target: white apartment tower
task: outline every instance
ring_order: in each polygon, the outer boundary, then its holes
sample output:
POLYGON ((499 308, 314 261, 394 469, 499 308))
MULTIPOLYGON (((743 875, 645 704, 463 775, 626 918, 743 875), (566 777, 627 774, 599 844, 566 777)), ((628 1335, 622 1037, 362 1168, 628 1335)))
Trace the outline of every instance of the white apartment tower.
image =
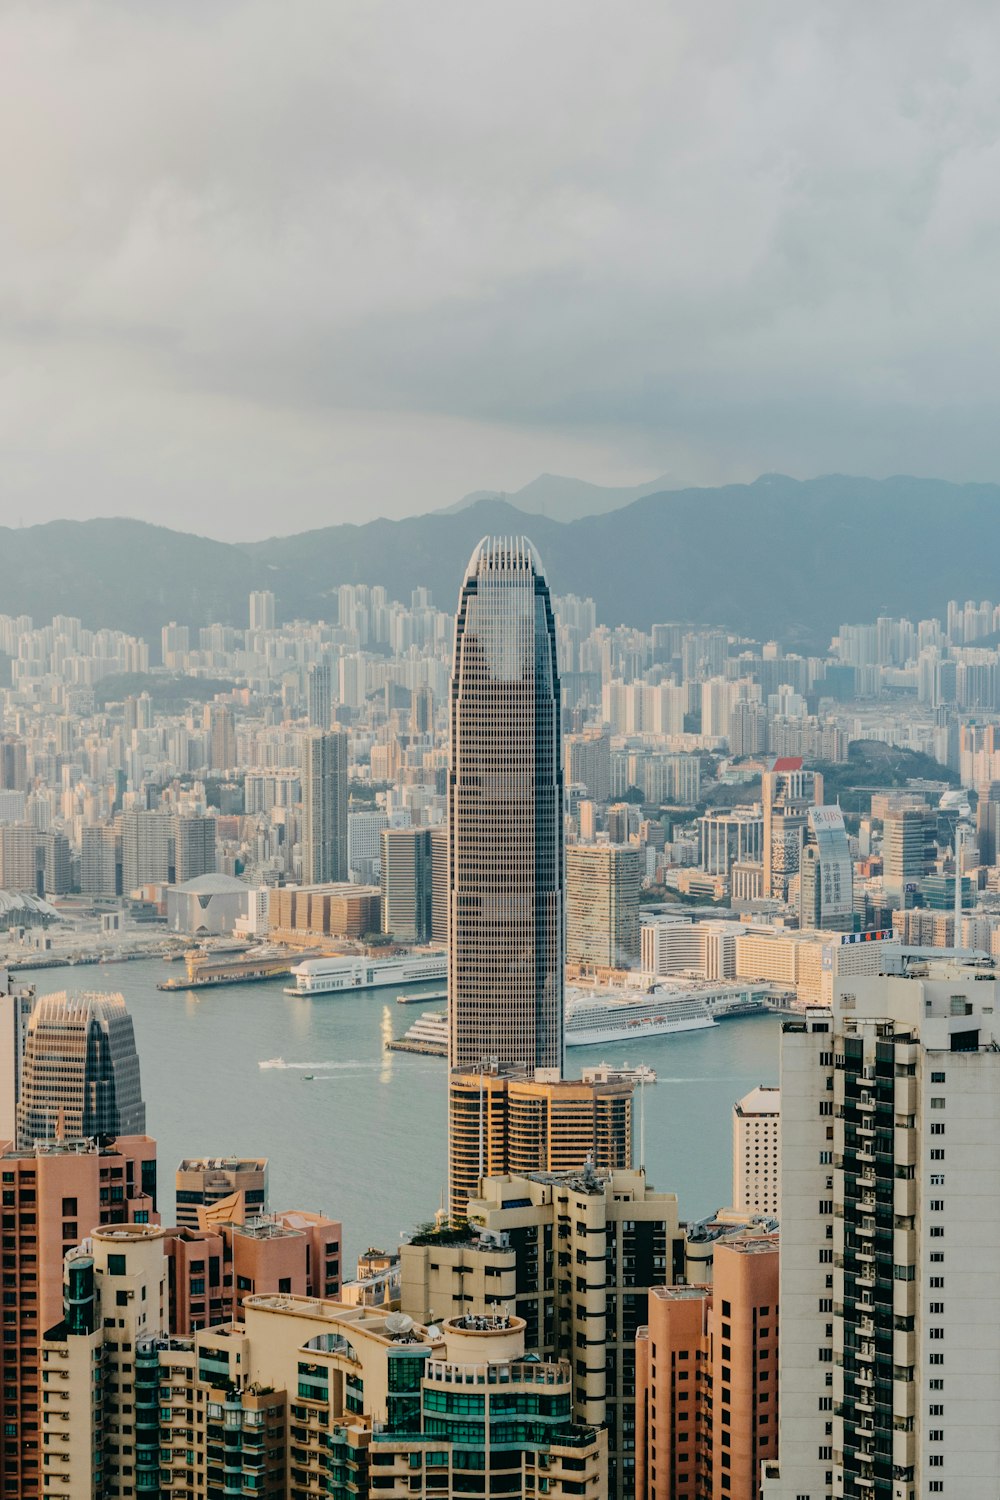
POLYGON ((765 1466, 764 1500, 838 1500, 842 1497, 901 1500, 995 1500, 1000 1462, 1000 995, 996 970, 947 958, 911 963, 906 972, 838 980, 833 1005, 784 1024, 782 1047, 782 1141, 781 1360, 779 1461, 765 1466))
POLYGON ((781 1127, 780 1088, 760 1084, 733 1106, 733 1207, 740 1212, 778 1216, 780 1211, 780 1145, 781 1127))

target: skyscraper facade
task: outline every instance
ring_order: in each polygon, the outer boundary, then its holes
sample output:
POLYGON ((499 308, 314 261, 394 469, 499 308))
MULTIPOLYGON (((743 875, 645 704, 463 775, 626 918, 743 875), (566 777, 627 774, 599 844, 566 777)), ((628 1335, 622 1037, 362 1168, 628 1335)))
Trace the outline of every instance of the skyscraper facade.
POLYGON ((843 814, 839 806, 822 806, 808 809, 800 862, 800 926, 804 929, 817 929, 833 931, 852 931, 854 926, 853 865, 843 814))
POLYGON ((18 1107, 18 1141, 26 1147, 62 1134, 70 1138, 94 1138, 145 1134, 145 1109, 141 1093, 139 1064, 131 1018, 121 994, 62 993, 42 997, 36 1002, 27 1030, 18 1107))
POLYGON ((786 901, 790 877, 798 872, 809 808, 823 801, 823 780, 820 773, 804 769, 801 757, 778 757, 762 776, 764 895, 786 901))
POLYGON ((348 741, 345 733, 316 730, 307 734, 304 741, 302 765, 302 878, 304 883, 317 884, 346 881, 348 877, 347 836, 348 772, 348 741))
POLYGON ((560 697, 554 621, 548 585, 537 553, 527 538, 483 538, 471 557, 459 598, 451 695, 451 757, 449 777, 449 873, 450 929, 449 998, 451 1068, 476 1069, 489 1059, 527 1069, 563 1067, 563 778, 560 739, 560 697))
POLYGON ((568 962, 589 967, 627 968, 638 965, 640 954, 639 914, 641 877, 640 851, 637 846, 625 845, 570 846, 566 853, 566 956, 568 962))

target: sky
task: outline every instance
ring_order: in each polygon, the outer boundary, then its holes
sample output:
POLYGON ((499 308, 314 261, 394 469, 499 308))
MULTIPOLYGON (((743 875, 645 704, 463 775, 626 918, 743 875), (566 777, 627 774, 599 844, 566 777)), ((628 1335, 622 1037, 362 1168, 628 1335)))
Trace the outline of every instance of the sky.
POLYGON ((679 485, 751 480, 762 472, 935 475, 956 480, 999 480, 1000 218, 1000 7, 977 0, 784 1, 610 0, 393 0, 7 1, 0 14, 0 525, 125 514, 222 538, 255 537, 438 509, 474 489, 515 490, 544 470, 622 485, 665 474, 679 485))

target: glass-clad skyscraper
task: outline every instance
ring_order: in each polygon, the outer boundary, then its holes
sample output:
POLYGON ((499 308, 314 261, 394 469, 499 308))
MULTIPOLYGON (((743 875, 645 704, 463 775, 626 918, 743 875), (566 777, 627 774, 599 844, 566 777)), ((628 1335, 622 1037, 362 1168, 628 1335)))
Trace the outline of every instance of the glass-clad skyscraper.
POLYGON ((69 1139, 145 1134, 145 1109, 141 1093, 139 1064, 131 1017, 120 994, 88 993, 60 993, 42 997, 35 1005, 28 1025, 18 1107, 18 1141, 23 1148, 62 1135, 69 1139))
POLYGON ((493 1065, 562 1070, 563 1049, 563 779, 560 737, 560 695, 553 614, 548 586, 538 553, 526 537, 484 538, 473 552, 459 596, 451 696, 451 752, 449 782, 449 968, 450 1068, 471 1071, 493 1065))

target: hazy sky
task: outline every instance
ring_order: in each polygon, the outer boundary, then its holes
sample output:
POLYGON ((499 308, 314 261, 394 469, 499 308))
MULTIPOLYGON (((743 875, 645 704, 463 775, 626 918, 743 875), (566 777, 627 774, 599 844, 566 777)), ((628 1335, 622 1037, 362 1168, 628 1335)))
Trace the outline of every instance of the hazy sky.
POLYGON ((544 469, 619 484, 668 473, 682 483, 749 479, 766 470, 1000 478, 997 351, 1000 344, 1000 9, 993 1, 799 0, 626 0, 394 0, 145 0, 8 3, 0 9, 0 524, 125 513, 217 535, 256 536, 441 507, 472 488, 516 488, 544 469))

